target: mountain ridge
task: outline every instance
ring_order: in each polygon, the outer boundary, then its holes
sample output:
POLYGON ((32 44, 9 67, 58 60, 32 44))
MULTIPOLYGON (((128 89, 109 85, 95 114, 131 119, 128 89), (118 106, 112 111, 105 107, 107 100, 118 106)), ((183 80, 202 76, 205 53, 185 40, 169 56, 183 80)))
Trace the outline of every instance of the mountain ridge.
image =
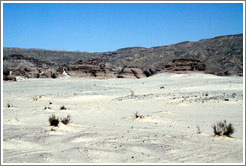
MULTIPOLYGON (((210 38, 206 38, 195 41, 183 41, 176 43, 166 45, 154 46, 150 47, 136 46, 132 46, 120 48, 115 50, 115 51, 123 49, 136 48, 142 48, 147 49, 159 47, 164 47, 172 45, 175 45, 188 42, 195 43, 193 42, 198 42, 204 40, 213 39, 214 37, 214 39, 222 37, 237 36, 243 35, 243 33, 238 33, 240 34, 225 35, 217 36, 210 38)), ((103 51, 97 52, 99 51, 94 52, 86 51, 72 50, 74 51, 63 50, 51 49, 35 48, 29 48, 13 47, 4 47, 2 48, 13 49, 18 49, 35 50, 52 51, 58 51, 63 52, 61 51, 68 52, 73 52, 90 53, 100 53, 111 52, 115 52, 113 51, 103 51)))
MULTIPOLYGON (((97 58, 97 62, 101 61, 100 66, 103 62, 110 70, 115 70, 119 71, 125 68, 134 68, 134 70, 126 69, 124 71, 136 71, 136 69, 140 69, 149 76, 159 72, 165 71, 166 65, 176 59, 190 59, 191 61, 185 61, 181 60, 180 62, 185 62, 187 67, 181 70, 189 70, 195 67, 190 67, 192 60, 197 60, 205 65, 204 72, 207 73, 219 75, 242 75, 243 71, 243 34, 238 34, 232 35, 219 36, 207 39, 202 39, 196 42, 186 41, 164 46, 159 46, 147 48, 138 46, 121 48, 114 51, 100 52, 93 52, 95 53, 76 51, 70 51, 39 49, 26 49, 11 47, 3 47, 4 58, 8 57, 14 54, 19 54, 26 58, 33 58, 39 61, 43 61, 52 63, 55 70, 61 71, 61 68, 72 64, 76 65, 76 62, 82 60, 86 65, 90 65, 90 61, 97 58)), ((178 64, 172 64, 173 68, 171 72, 182 68, 175 66, 178 64)), ((8 68, 8 63, 6 60, 4 67, 8 68)), ((88 71, 82 71, 87 72, 93 71, 88 69, 88 71)), ((99 67, 94 66, 94 70, 99 67)), ((85 68, 83 65, 79 67, 85 68)))

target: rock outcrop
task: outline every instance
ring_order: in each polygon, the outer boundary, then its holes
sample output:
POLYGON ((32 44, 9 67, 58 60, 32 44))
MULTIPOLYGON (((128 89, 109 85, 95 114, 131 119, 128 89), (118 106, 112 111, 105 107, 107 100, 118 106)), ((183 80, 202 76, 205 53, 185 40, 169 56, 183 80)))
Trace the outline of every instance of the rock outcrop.
POLYGON ((107 60, 93 59, 88 60, 90 61, 80 60, 77 62, 72 64, 68 64, 68 65, 63 67, 63 70, 66 71, 69 76, 82 77, 102 78, 141 78, 146 77, 142 70, 135 67, 125 67, 123 68, 111 66, 107 64, 107 60))
POLYGON ((72 64, 68 64, 64 69, 67 73, 70 76, 83 77, 87 77, 104 78, 110 78, 114 77, 114 75, 112 71, 105 66, 105 62, 104 60, 96 59, 90 59, 89 61, 81 60, 80 60, 77 62, 72 64))
POLYGON ((137 68, 128 67, 124 67, 119 73, 117 76, 117 78, 137 78, 137 79, 141 78, 146 77, 146 76, 141 69, 137 68))
POLYGON ((7 76, 8 72, 3 72, 5 77, 3 78, 6 80, 15 80, 11 78, 14 78, 17 76, 20 76, 26 78, 56 78, 59 74, 57 71, 55 66, 54 63, 42 61, 40 61, 34 58, 28 58, 23 56, 23 55, 18 54, 14 54, 3 58, 4 66, 5 71, 9 71, 9 76, 8 74, 7 76))
POLYGON ((4 67, 3 70, 3 80, 8 81, 16 81, 16 77, 15 76, 11 76, 11 71, 4 67))
POLYGON ((150 68, 146 70, 143 71, 146 77, 148 77, 160 72, 162 69, 155 68, 151 67, 153 68, 150 68))
POLYGON ((205 69, 205 64, 199 61, 200 60, 190 59, 174 59, 165 66, 164 72, 179 72, 196 71, 205 71, 206 67, 205 69))

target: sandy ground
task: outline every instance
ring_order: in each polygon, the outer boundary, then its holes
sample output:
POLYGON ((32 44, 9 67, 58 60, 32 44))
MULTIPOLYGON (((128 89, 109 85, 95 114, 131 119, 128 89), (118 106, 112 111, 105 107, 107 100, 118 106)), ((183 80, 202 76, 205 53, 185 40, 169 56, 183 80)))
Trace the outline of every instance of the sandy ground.
POLYGON ((101 80, 85 78, 32 79, 28 79, 16 82, 3 82, 3 163, 161 163, 243 163, 243 77, 232 76, 228 77, 222 77, 206 74, 179 74, 163 73, 148 78, 138 79, 115 79, 101 80), (235 131, 231 137, 214 137, 212 125, 223 120, 234 125, 235 131), (72 122, 67 125, 60 123, 58 128, 49 126, 48 118, 53 114, 63 118, 70 114, 72 122), (134 112, 145 117, 134 119, 134 112), (60 106, 65 106, 68 110, 60 110, 60 106), (197 133, 199 127, 201 134, 197 133))

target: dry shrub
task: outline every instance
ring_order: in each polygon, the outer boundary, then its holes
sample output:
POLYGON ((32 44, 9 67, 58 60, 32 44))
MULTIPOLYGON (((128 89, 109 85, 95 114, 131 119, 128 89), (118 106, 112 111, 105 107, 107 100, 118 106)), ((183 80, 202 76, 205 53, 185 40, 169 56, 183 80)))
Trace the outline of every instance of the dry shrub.
POLYGON ((137 118, 135 119, 140 118, 141 119, 145 117, 143 115, 139 115, 138 112, 135 112, 134 114, 134 118, 137 118))
POLYGON ((71 116, 69 115, 68 114, 66 118, 62 118, 61 121, 62 123, 66 125, 69 124, 71 119, 70 120, 71 116))
POLYGON ((221 122, 221 121, 216 124, 218 125, 212 125, 213 131, 214 131, 214 135, 222 136, 226 136, 230 137, 234 132, 234 128, 232 124, 230 122, 227 126, 226 120, 223 121, 225 122, 221 122))
POLYGON ((10 105, 8 102, 7 104, 7 108, 13 107, 13 105, 10 105))
POLYGON ((50 127, 51 126, 58 126, 59 122, 60 122, 58 117, 54 116, 56 115, 51 115, 49 118, 50 127))
POLYGON ((39 95, 41 96, 37 96, 33 97, 33 101, 37 101, 43 97, 44 96, 39 95))
POLYGON ((51 109, 51 107, 46 107, 45 105, 44 110, 49 109, 51 109))
POLYGON ((65 106, 61 106, 60 109, 61 110, 66 110, 67 108, 65 106))

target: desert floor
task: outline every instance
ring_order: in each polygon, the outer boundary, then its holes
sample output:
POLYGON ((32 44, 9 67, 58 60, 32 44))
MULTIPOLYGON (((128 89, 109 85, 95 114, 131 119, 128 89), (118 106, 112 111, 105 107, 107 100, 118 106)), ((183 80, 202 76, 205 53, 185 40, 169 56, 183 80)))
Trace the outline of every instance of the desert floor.
POLYGON ((162 73, 151 77, 140 79, 107 79, 103 80, 84 78, 78 78, 36 79, 27 79, 15 82, 3 82, 3 107, 2 111, 3 147, 3 163, 161 163, 243 163, 243 118, 244 114, 243 105, 243 77, 232 76, 228 77, 222 77, 213 75, 196 73, 190 74, 180 74, 162 73), (235 131, 231 137, 224 137, 214 136, 212 125, 224 120, 233 124, 235 131), (72 123, 66 125, 60 123, 58 127, 50 127, 48 119, 53 114, 61 118, 70 115, 72 123), (144 118, 133 118, 136 112, 144 118), (67 110, 60 110, 60 106, 65 106, 67 110), (201 133, 197 132, 199 127, 201 133))

